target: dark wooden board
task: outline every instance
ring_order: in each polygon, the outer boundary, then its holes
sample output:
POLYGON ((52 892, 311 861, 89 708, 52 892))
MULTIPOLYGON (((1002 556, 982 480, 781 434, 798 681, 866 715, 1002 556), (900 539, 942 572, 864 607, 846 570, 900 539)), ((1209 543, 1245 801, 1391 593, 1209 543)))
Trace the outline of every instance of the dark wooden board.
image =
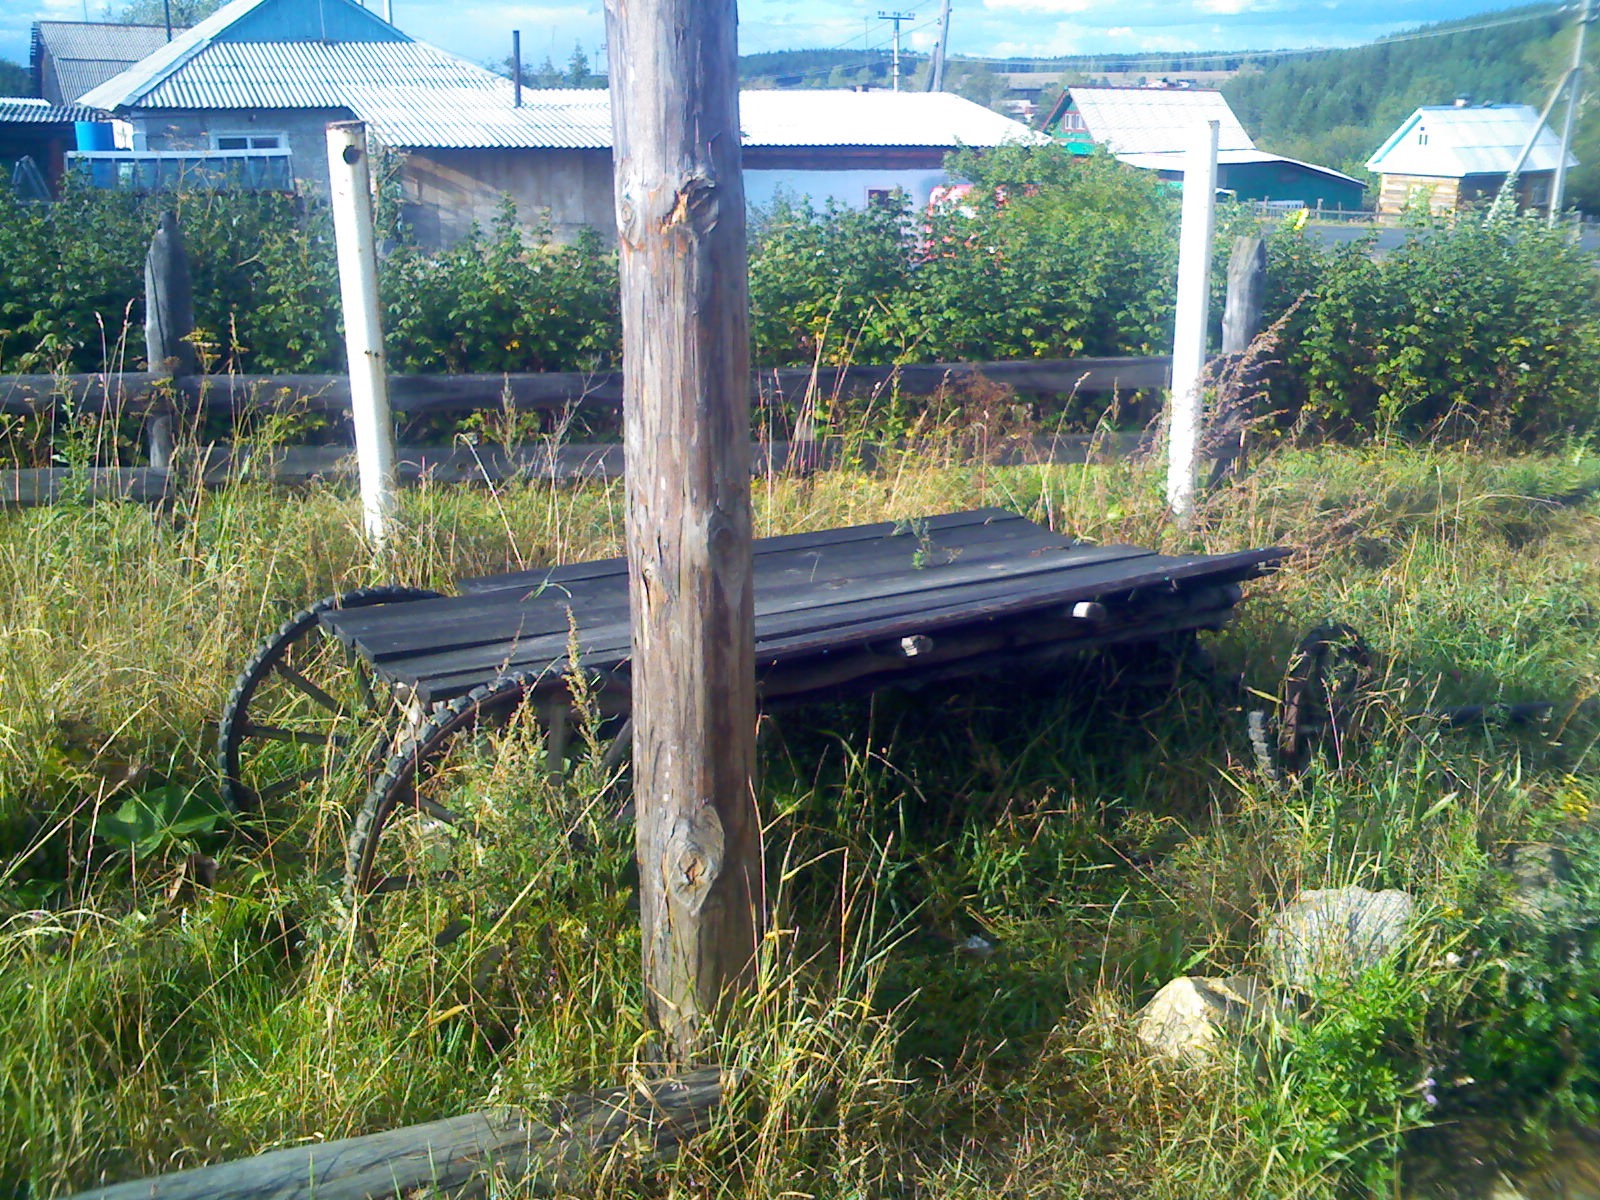
MULTIPOLYGON (((1277 563, 1283 552, 1247 552, 1218 559, 1172 559, 1148 554, 1067 572, 966 582, 924 592, 785 607, 781 612, 757 607, 756 661, 769 667, 784 660, 851 650, 876 641, 890 641, 914 634, 941 636, 954 629, 1003 619, 1027 621, 1045 612, 1059 612, 1076 601, 1172 594, 1174 584, 1206 585, 1246 579, 1277 563)), ((456 653, 393 660, 383 667, 431 701, 448 697, 502 672, 547 671, 553 683, 568 668, 567 641, 565 635, 456 653)), ((580 661, 584 669, 605 674, 624 666, 630 650, 625 620, 617 619, 586 628, 580 638, 580 661)), ((1138 621, 1128 622, 1129 638, 1138 639, 1138 621)))
MULTIPOLYGON (((765 678, 788 687, 797 679, 900 671, 903 665, 876 663, 875 656, 893 659, 901 639, 920 634, 940 648, 931 661, 946 669, 951 646, 982 647, 985 654, 1038 643, 1100 645, 1152 636, 1155 629, 1217 625, 1231 609, 1233 595, 1219 601, 1218 586, 1246 579, 1278 565, 1286 551, 1260 550, 1213 556, 1164 556, 1136 547, 1081 544, 1001 509, 979 509, 902 523, 886 522, 761 539, 755 543, 756 660, 765 678), (1102 620, 1073 620, 1069 606, 1085 599, 1106 606, 1102 620)), ((631 649, 625 559, 615 558, 469 579, 460 596, 327 613, 324 622, 384 674, 415 689, 424 701, 444 700, 503 673, 543 673, 541 687, 560 688, 575 638, 581 670, 624 686, 631 649)))
MULTIPOLYGON (((1015 562, 1037 562, 1047 551, 1062 564, 1074 555, 1093 562, 1112 554, 1147 553, 1130 547, 1094 547, 1049 534, 1021 519, 987 528, 971 526, 929 534, 929 541, 907 536, 849 541, 837 546, 782 548, 755 556, 755 585, 758 609, 776 605, 786 593, 802 592, 809 598, 834 598, 843 587, 903 577, 912 570, 924 577, 958 568, 965 574, 993 571, 1015 562), (919 555, 932 561, 918 569, 919 555)), ((429 647, 437 650, 568 631, 567 609, 578 613, 585 628, 609 613, 626 615, 627 585, 622 560, 610 560, 606 574, 580 579, 548 577, 533 588, 523 587, 384 608, 331 613, 326 624, 375 662, 429 647)))
MULTIPOLYGON (((754 541, 752 551, 754 558, 816 548, 842 546, 853 542, 878 540, 894 536, 899 529, 910 535, 912 523, 887 521, 759 538, 754 541)), ((610 574, 626 574, 626 560, 622 556, 600 560, 468 578, 458 581, 458 589, 464 594, 536 585, 548 579, 561 582, 610 574)), ((989 507, 923 518, 917 523, 929 533, 943 534, 974 526, 998 529, 1023 525, 1037 533, 1049 533, 1043 528, 1005 509, 989 507)))
MULTIPOLYGON (((419 654, 436 656, 459 647, 478 646, 477 661, 485 667, 530 643, 556 636, 562 647, 575 624, 585 651, 591 651, 590 630, 613 621, 627 622, 626 581, 613 577, 597 588, 594 581, 572 589, 556 586, 525 600, 519 592, 514 602, 489 605, 484 602, 507 593, 475 596, 472 608, 452 607, 450 600, 422 601, 394 608, 392 619, 373 618, 369 609, 329 615, 327 624, 376 664, 419 654)), ((1055 549, 1035 543, 1045 539, 1018 539, 1016 554, 966 558, 919 568, 911 564, 917 544, 903 545, 896 539, 881 548, 878 560, 854 558, 849 574, 824 561, 814 573, 763 570, 771 558, 757 565, 756 596, 758 622, 786 612, 814 612, 843 604, 903 599, 979 581, 995 581, 1082 568, 1096 563, 1150 555, 1134 547, 1074 547, 1055 549)))

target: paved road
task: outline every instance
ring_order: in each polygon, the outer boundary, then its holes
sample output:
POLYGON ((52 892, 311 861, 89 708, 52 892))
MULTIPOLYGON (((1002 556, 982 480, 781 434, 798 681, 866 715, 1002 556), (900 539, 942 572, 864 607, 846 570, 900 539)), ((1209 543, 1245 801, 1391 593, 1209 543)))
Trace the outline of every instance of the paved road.
MULTIPOLYGON (((1373 226, 1351 224, 1347 225, 1307 225, 1307 233, 1330 246, 1347 244, 1375 231, 1373 226)), ((1380 252, 1397 248, 1414 236, 1425 235, 1425 231, 1380 226, 1376 231, 1376 247, 1380 252)), ((1585 225, 1579 236, 1579 245, 1592 254, 1600 255, 1600 227, 1585 225)))

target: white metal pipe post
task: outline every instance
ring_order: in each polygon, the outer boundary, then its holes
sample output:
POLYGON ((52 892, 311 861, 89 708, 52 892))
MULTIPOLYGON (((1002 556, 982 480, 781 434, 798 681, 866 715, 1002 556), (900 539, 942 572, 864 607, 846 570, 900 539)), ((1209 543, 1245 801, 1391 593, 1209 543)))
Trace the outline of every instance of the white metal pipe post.
POLYGON ((363 122, 330 123, 327 132, 331 193, 362 504, 367 535, 381 548, 393 502, 394 433, 387 396, 385 362, 378 303, 376 256, 366 129, 363 122))
POLYGON ((1209 302, 1209 280, 1213 238, 1219 122, 1212 119, 1198 135, 1186 158, 1183 188, 1169 427, 1169 465, 1167 491, 1168 506, 1179 522, 1186 522, 1193 511, 1196 461, 1201 429, 1201 377, 1205 365, 1209 302))

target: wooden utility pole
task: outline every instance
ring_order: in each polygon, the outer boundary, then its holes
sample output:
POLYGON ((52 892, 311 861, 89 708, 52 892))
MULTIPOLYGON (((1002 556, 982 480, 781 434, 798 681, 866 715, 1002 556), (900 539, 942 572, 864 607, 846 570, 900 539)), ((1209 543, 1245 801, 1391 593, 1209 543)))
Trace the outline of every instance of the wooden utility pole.
POLYGON ((606 0, 623 325, 627 528, 633 647, 631 681, 644 981, 649 1004, 675 1059, 692 1061, 701 1050, 707 1021, 752 977, 764 901, 759 824, 752 791, 755 720, 751 546, 749 365, 745 201, 742 183, 734 0, 606 0))
MULTIPOLYGON (((145 330, 147 357, 151 373, 176 377, 197 374, 197 357, 190 337, 194 327, 191 276, 176 214, 170 210, 163 214, 145 259, 145 330)), ((150 467, 160 470, 170 470, 174 443, 173 416, 169 405, 153 410, 147 424, 150 467)))
POLYGON ((1568 72, 1567 101, 1556 167, 1551 190, 1548 220, 1553 226, 1560 218, 1563 206, 1567 164, 1577 114, 1582 101, 1583 89, 1583 61, 1586 29, 1594 19, 1594 0, 1585 0, 1576 25, 1573 55, 1568 72))
POLYGON ((940 19, 940 33, 925 86, 925 91, 942 92, 947 53, 951 5, 951 0, 942 0, 940 19))

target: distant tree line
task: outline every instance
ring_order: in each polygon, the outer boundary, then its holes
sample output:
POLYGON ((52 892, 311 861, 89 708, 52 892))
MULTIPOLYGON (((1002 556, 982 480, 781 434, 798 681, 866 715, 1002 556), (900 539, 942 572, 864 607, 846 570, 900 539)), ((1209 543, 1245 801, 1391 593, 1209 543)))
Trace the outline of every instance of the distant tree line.
MULTIPOLYGON (((1221 88, 1241 121, 1265 150, 1338 168, 1359 178, 1370 178, 1363 164, 1417 106, 1450 104, 1462 96, 1472 103, 1528 103, 1540 109, 1570 59, 1574 14, 1539 7, 1493 13, 1497 26, 1451 32, 1453 25, 1471 25, 1477 18, 1424 28, 1426 35, 1275 62, 1238 74, 1221 88)), ((1582 165, 1569 177, 1568 200, 1587 211, 1600 212, 1600 107, 1591 103, 1582 111, 1573 149, 1582 165)), ((1588 79, 1593 80, 1600 65, 1600 39, 1590 39, 1588 79)), ((1556 109, 1551 121, 1558 126, 1561 110, 1556 109)))

